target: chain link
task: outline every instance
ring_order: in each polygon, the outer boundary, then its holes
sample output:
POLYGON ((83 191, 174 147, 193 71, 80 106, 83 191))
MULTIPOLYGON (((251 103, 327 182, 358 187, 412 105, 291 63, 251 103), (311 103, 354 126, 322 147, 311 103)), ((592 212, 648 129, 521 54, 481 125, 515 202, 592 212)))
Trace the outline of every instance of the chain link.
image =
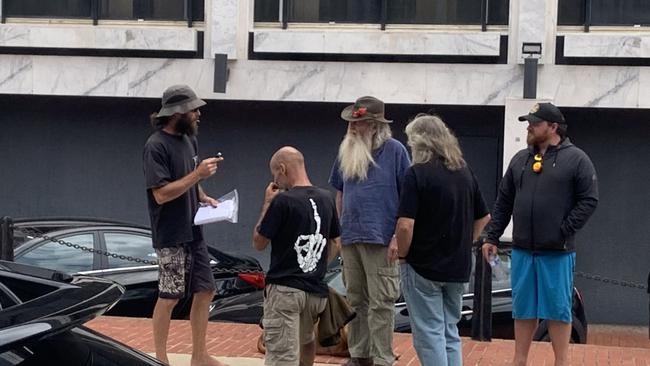
MULTIPOLYGON (((53 238, 47 235, 39 233, 34 230, 16 227, 13 229, 19 231, 26 235, 36 238, 47 240, 58 244, 76 249, 86 252, 93 253, 127 261, 143 264, 154 265, 158 265, 158 262, 119 254, 97 249, 87 247, 77 244, 70 243, 60 239, 53 238)), ((226 268, 217 268, 213 267, 211 272, 219 274, 238 274, 243 273, 258 274, 264 272, 260 269, 248 269, 226 268)), ((231 263, 227 261, 221 261, 218 263, 227 265, 231 263)))
POLYGON ((625 287, 636 288, 646 290, 649 288, 646 285, 639 283, 634 282, 608 278, 603 276, 586 273, 585 272, 575 271, 574 274, 578 277, 596 281, 602 282, 606 284, 610 284, 625 287))

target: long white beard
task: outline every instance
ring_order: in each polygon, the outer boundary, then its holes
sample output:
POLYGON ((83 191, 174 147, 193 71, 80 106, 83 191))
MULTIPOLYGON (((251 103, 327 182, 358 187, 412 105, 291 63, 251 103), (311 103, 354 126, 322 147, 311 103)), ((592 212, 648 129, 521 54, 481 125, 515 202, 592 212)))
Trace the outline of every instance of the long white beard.
POLYGON ((367 178, 368 170, 371 164, 375 164, 372 154, 372 135, 364 136, 359 136, 348 132, 340 145, 338 156, 342 175, 345 180, 355 180, 362 181, 367 178))

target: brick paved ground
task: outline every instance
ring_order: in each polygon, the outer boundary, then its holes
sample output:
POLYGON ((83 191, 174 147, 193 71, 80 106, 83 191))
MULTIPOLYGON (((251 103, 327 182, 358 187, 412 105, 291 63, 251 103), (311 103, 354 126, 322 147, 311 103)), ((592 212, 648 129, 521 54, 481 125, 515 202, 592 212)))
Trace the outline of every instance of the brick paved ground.
MULTIPOLYGON (((590 325, 590 343, 597 344, 579 345, 571 345, 571 359, 573 365, 606 366, 650 366, 650 345, 646 328, 639 327, 593 326, 593 333, 590 325), (633 347, 620 347, 629 344, 633 347)), ((210 323, 208 329, 208 347, 212 355, 231 357, 264 357, 256 350, 256 342, 261 330, 257 325, 222 323, 210 323)), ((104 316, 87 323, 89 327, 145 352, 153 352, 151 319, 122 318, 104 316)), ((514 342, 509 340, 496 340, 492 342, 482 343, 463 338, 463 357, 465 366, 488 366, 507 365, 514 350, 514 342)), ((186 354, 191 353, 190 326, 188 321, 173 321, 169 341, 169 352, 186 354)), ((401 355, 397 366, 414 366, 419 364, 412 345, 411 336, 407 334, 395 334, 395 351, 401 355)), ((535 343, 532 348, 530 365, 535 366, 553 365, 552 350, 549 343, 535 343)), ((327 356, 318 356, 316 362, 339 364, 346 359, 327 356)))

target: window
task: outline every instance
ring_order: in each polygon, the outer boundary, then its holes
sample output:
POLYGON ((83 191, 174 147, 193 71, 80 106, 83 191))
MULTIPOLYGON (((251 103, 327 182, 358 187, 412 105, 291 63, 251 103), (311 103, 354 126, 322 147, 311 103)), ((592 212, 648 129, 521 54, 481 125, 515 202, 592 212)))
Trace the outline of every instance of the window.
MULTIPOLYGON (((388 7, 387 14, 388 23, 407 24, 481 24, 481 2, 476 0, 391 0, 387 2, 388 7)), ((508 24, 508 18, 509 0, 492 0, 487 2, 487 24, 496 24, 503 25, 508 24)))
MULTIPOLYGON (((101 0, 101 6, 99 16, 100 19, 108 19, 127 20, 134 19, 157 20, 182 20, 186 19, 185 8, 185 0, 101 0)), ((203 20, 204 16, 204 0, 196 1, 192 1, 192 20, 203 20)))
POLYGON ((290 1, 288 11, 288 22, 328 22, 351 23, 379 23, 381 16, 381 0, 304 0, 300 1, 290 1))
POLYGON ((3 0, 5 16, 14 17, 44 17, 67 18, 91 18, 91 3, 87 0, 49 0, 45 1, 41 0, 3 0))
MULTIPOLYGON (((153 248, 151 238, 147 236, 124 233, 108 232, 104 234, 104 237, 107 251, 111 253, 128 256, 140 259, 156 261, 157 257, 153 248)), ((145 264, 120 259, 118 258, 108 257, 108 268, 118 268, 140 266, 145 264)))
POLYGON ((586 12, 590 4, 590 21, 589 25, 604 26, 617 26, 650 25, 650 1, 644 0, 560 0, 558 11, 558 25, 583 25, 586 21, 586 12))
POLYGON ((254 4, 254 22, 278 22, 280 18, 279 19, 280 9, 279 0, 256 0, 254 4))
MULTIPOLYGON (((97 6, 99 19, 132 20, 142 19, 147 20, 187 20, 185 8, 186 0, 4 0, 4 17, 34 17, 57 18, 93 18, 93 7, 97 6)), ((204 17, 204 0, 191 0, 192 20, 202 21, 204 17)))
MULTIPOLYGON (((326 22, 347 23, 381 23, 383 1, 386 1, 386 22, 392 24, 481 24, 481 1, 476 0, 331 0, 266 0, 255 0, 255 22, 276 22, 280 20, 281 5, 286 4, 289 22, 320 23, 326 22)), ((487 24, 508 24, 509 0, 484 0, 487 7, 487 24)))
POLYGON ((585 0, 560 0, 558 7, 558 25, 583 25, 585 21, 585 0))
MULTIPOLYGON (((23 254, 19 254, 15 260, 17 262, 55 270, 70 274, 82 271, 88 271, 93 269, 93 253, 88 252, 62 245, 51 241, 47 241, 40 245, 34 246, 23 254)), ((90 248, 94 248, 94 236, 90 233, 67 236, 57 238, 70 243, 90 248)))

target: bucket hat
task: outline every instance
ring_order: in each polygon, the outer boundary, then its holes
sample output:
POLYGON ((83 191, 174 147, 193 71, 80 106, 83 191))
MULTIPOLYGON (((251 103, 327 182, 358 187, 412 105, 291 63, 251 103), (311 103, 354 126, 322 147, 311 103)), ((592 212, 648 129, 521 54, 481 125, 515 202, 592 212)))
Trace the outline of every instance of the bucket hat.
POLYGON ((187 85, 174 85, 167 88, 164 92, 162 98, 162 107, 156 117, 163 117, 170 116, 176 113, 180 113, 183 114, 202 106, 206 104, 206 102, 198 98, 195 92, 187 85))
POLYGON ((347 121, 354 121, 373 120, 385 123, 392 123, 392 120, 385 119, 384 114, 384 102, 372 96, 364 96, 357 99, 354 104, 346 107, 341 113, 341 118, 347 121))

